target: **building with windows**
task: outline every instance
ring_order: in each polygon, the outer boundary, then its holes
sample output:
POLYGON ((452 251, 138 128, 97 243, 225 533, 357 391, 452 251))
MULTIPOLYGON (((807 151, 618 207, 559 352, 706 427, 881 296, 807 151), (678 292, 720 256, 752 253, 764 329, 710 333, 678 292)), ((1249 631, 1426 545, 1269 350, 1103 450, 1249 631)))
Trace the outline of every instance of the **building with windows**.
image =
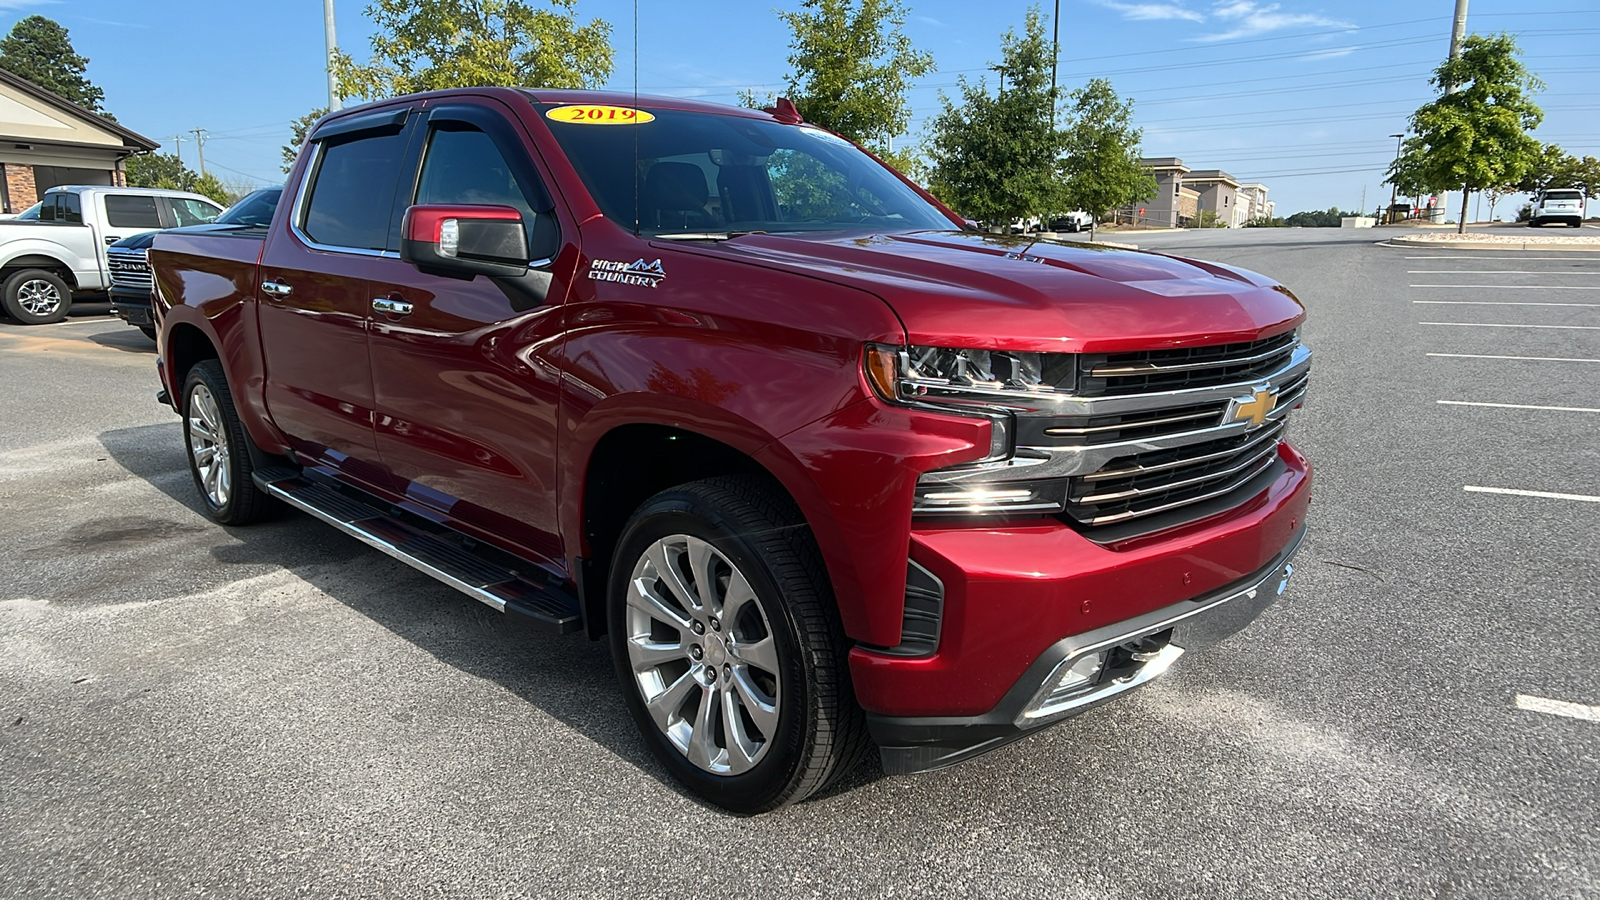
POLYGON ((1275 213, 1275 203, 1267 199, 1268 187, 1261 183, 1244 183, 1239 185, 1237 192, 1238 202, 1245 211, 1244 221, 1248 222, 1255 219, 1266 219, 1273 218, 1275 213))
POLYGON ((19 213, 34 204, 47 189, 60 185, 125 186, 126 180, 122 162, 132 154, 157 150, 161 145, 91 111, 71 103, 10 72, 0 69, 0 175, 0 204, 7 213, 19 213))
POLYGON ((1146 202, 1125 207, 1117 211, 1116 217, 1119 222, 1156 227, 1188 227, 1196 224, 1202 212, 1212 212, 1222 227, 1241 227, 1253 217, 1271 214, 1257 211, 1264 208, 1270 210, 1271 205, 1266 199, 1267 187, 1260 183, 1243 184, 1221 169, 1194 170, 1185 165, 1182 159, 1174 157, 1140 159, 1140 164, 1156 178, 1157 186, 1156 195, 1146 202))

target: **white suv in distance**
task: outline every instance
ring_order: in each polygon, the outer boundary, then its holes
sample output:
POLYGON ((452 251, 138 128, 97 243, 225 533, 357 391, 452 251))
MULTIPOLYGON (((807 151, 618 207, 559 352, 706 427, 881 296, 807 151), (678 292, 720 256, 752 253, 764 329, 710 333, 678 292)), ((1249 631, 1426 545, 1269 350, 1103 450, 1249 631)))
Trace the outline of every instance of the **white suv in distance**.
POLYGON ((1535 197, 1529 223, 1531 227, 1539 227, 1548 222, 1564 222, 1571 227, 1581 227, 1584 218, 1585 200, 1583 192, 1576 189, 1551 189, 1543 192, 1535 197))

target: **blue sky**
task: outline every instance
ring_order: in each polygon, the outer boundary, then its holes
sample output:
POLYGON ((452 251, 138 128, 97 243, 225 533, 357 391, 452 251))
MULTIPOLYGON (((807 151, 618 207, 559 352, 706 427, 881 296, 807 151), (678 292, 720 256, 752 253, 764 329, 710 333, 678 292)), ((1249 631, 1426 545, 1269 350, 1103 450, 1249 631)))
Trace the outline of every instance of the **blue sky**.
MULTIPOLYGON (((1372 208, 1389 197, 1381 178, 1409 112, 1432 97, 1427 74, 1446 55, 1454 0, 1279 0, 1061 0, 1060 81, 1068 89, 1101 75, 1134 102, 1147 156, 1179 156, 1193 168, 1223 168, 1242 180, 1267 182, 1280 214, 1331 206, 1372 208)), ((122 123, 172 148, 174 134, 207 128, 206 161, 225 180, 252 185, 280 179, 279 154, 291 120, 326 101, 321 0, 66 0, 0 0, 0 28, 36 12, 67 26, 78 52, 90 58, 88 73, 122 123)), ((798 7, 798 0, 639 0, 637 74, 640 91, 734 103, 737 90, 778 91, 787 72, 788 32, 773 9, 798 7)), ((1548 85, 1538 99, 1548 115, 1537 136, 1580 154, 1600 155, 1600 0, 1547 0, 1530 12, 1528 0, 1472 0, 1468 31, 1516 33, 1528 64, 1548 85)), ((955 94, 957 78, 990 76, 1005 28, 1019 28, 1029 4, 1018 0, 909 0, 908 35, 935 58, 939 70, 916 83, 911 141, 937 109, 939 91, 955 94)), ((578 14, 611 21, 616 58, 611 87, 631 90, 635 75, 633 0, 578 0, 578 14)), ((336 0, 340 46, 364 58, 372 26, 358 0, 336 0)), ((197 160, 192 135, 180 152, 192 166, 197 160)))

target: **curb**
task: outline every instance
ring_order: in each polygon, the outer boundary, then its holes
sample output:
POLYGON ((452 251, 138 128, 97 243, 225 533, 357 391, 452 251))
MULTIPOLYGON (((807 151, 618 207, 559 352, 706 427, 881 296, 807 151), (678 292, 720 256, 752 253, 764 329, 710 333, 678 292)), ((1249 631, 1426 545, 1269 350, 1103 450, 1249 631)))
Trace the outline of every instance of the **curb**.
POLYGON ((1438 250, 1478 250, 1600 252, 1600 243, 1573 244, 1569 243, 1538 242, 1440 241, 1430 241, 1410 239, 1403 237, 1395 237, 1381 243, 1387 246, 1399 247, 1412 249, 1423 248, 1438 250))
POLYGON ((1139 246, 1135 244, 1106 241, 1073 240, 1065 238, 1058 238, 1053 239, 1058 243, 1111 248, 1115 249, 1138 250, 1139 246))

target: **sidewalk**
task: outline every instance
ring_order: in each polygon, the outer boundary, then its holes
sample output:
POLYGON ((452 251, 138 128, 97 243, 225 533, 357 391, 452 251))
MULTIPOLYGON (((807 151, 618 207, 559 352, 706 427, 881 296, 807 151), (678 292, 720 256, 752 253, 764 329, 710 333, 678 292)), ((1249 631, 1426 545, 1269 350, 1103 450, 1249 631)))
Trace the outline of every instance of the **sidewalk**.
POLYGON ((1525 250, 1571 251, 1600 251, 1600 233, 1561 235, 1531 233, 1522 235, 1471 233, 1426 233, 1391 236, 1385 243, 1391 246, 1440 249, 1525 250))

